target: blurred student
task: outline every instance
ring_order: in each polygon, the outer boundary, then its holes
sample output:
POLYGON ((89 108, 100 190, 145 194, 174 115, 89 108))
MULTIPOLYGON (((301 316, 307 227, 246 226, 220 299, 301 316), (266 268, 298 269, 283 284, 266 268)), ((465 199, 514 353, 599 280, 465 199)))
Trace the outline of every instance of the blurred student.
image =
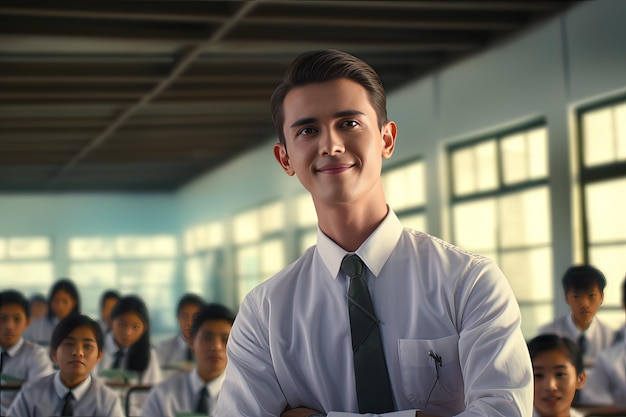
MULTIPOLYGON (((21 388, 25 389, 40 378, 53 373, 53 367, 46 349, 39 345, 23 339, 22 335, 29 323, 29 302, 22 293, 12 290, 5 290, 0 293, 0 374, 15 378, 21 382, 21 388)), ((0 392, 0 415, 6 415, 9 406, 19 391, 3 389, 0 392)))
MULTIPOLYGON (((151 347, 150 338, 150 323, 148 310, 142 299, 133 295, 121 297, 111 312, 111 331, 104 336, 104 356, 98 367, 98 375, 104 378, 133 384, 152 385, 161 381, 162 377, 160 366, 155 350, 151 347), (117 372, 121 373, 122 377, 109 374, 117 372)), ((135 416, 141 415, 141 409, 148 394, 140 393, 132 396, 129 409, 129 415, 135 416)))
POLYGON ((565 273, 562 279, 562 283, 565 299, 570 309, 569 313, 540 328, 537 334, 555 334, 566 337, 576 342, 581 350, 585 364, 592 366, 599 352, 611 346, 614 338, 614 330, 602 322, 595 316, 603 301, 606 279, 603 273, 595 267, 588 265, 571 266, 565 273))
POLYGON ((99 324, 87 316, 81 315, 71 315, 60 321, 53 332, 50 345, 50 354, 60 370, 53 374, 42 378, 30 387, 22 390, 13 403, 8 413, 9 417, 70 416, 99 416, 124 417, 118 396, 101 382, 90 374, 93 368, 102 359, 103 337, 99 324))
POLYGON ((198 365, 191 371, 174 375, 159 384, 153 388, 143 408, 143 417, 162 417, 175 416, 181 413, 191 413, 207 415, 215 408, 224 378, 224 371, 227 363, 226 346, 235 316, 227 307, 219 304, 207 304, 194 316, 191 333, 191 345, 198 365))
MULTIPOLYGON (((586 385, 582 392, 582 402, 595 405, 613 405, 626 410, 626 340, 622 339, 608 349, 599 354, 595 365, 589 372, 586 385)), ((622 285, 622 301, 626 313, 626 278, 622 285)))
POLYGON ((24 338, 33 342, 48 346, 53 330, 60 320, 70 315, 75 315, 80 314, 80 297, 76 286, 70 279, 64 278, 56 281, 51 288, 48 298, 48 310, 46 316, 40 318, 32 321, 24 333, 24 338))
POLYGON ((103 292, 100 299, 100 323, 103 333, 106 334, 110 330, 111 326, 111 320, 110 318, 111 312, 114 307, 121 298, 121 296, 119 292, 115 290, 108 290, 103 292))
POLYGON ((553 334, 543 334, 532 339, 528 344, 530 354, 533 367, 534 379, 534 417, 580 417, 584 415, 571 407, 576 391, 582 388, 585 384, 585 373, 581 353, 578 346, 570 339, 553 334))
POLYGON ((195 294, 185 294, 179 299, 176 312, 179 329, 179 333, 174 337, 164 340, 158 348, 157 353, 161 367, 180 365, 186 362, 193 362, 193 355, 190 347, 191 343, 191 333, 193 320, 196 315, 204 304, 204 300, 199 296, 195 294))
POLYGON ((46 315, 48 310, 48 304, 46 299, 44 295, 38 293, 31 296, 30 301, 30 319, 32 320, 37 319, 46 315))

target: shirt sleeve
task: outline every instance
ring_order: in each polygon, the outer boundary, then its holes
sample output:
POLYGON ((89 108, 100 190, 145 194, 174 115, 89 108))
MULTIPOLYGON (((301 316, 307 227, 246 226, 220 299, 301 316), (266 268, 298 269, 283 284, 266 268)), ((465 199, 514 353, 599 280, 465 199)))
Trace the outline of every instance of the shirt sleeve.
POLYGON ((533 408, 533 375, 530 357, 521 329, 521 314, 511 288, 503 273, 492 261, 484 260, 470 264, 456 291, 458 311, 457 321, 460 325, 458 347, 465 394, 466 410, 458 416, 522 417, 531 415, 533 408))
POLYGON ((12 403, 7 413, 7 417, 30 417, 31 415, 28 410, 28 405, 23 391, 20 391, 12 403))
POLYGON ((217 407, 215 411, 215 417, 230 417, 234 416, 245 417, 270 416, 279 416, 286 407, 287 403, 279 384, 277 377, 273 368, 267 333, 267 326, 261 323, 257 307, 253 302, 253 298, 249 294, 242 302, 227 345, 228 361, 225 380, 219 395, 217 407))
POLYGON ((155 417, 164 416, 160 402, 160 397, 158 394, 156 386, 150 392, 144 404, 142 412, 142 416, 147 417, 155 417))
POLYGON ((611 395, 610 377, 607 371, 605 361, 600 357, 595 366, 588 372, 586 382, 581 392, 582 400, 585 403, 596 405, 613 405, 614 401, 611 395))
POLYGON ((26 383, 25 381, 26 386, 36 381, 42 377, 52 374, 54 371, 51 360, 50 359, 48 353, 45 349, 35 349, 32 358, 32 363, 27 364, 28 368, 28 375, 26 383))

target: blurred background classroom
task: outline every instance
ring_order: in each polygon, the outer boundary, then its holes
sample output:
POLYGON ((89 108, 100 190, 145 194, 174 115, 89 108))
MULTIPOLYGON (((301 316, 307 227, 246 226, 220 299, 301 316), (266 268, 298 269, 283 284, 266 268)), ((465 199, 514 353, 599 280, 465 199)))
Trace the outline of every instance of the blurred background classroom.
POLYGON ((154 341, 177 332, 175 306, 181 294, 192 292, 235 309, 250 289, 296 259, 316 238, 316 216, 310 199, 296 179, 285 175, 272 156, 275 140, 269 112, 269 98, 288 63, 301 51, 335 47, 357 55, 379 71, 388 92, 388 116, 399 124, 396 153, 382 168, 388 202, 406 225, 495 259, 509 279, 522 311, 524 336, 531 339, 539 326, 568 311, 559 280, 569 265, 589 263, 603 271, 608 281, 599 317, 617 330, 625 323, 620 290, 626 271, 626 2, 613 0, 537 2, 290 2, 272 1, 163 3, 145 11, 145 2, 125 2, 0 6, 0 288, 45 294, 56 279, 69 276, 79 288, 83 313, 99 317, 99 297, 107 288, 141 296, 149 306, 154 341))

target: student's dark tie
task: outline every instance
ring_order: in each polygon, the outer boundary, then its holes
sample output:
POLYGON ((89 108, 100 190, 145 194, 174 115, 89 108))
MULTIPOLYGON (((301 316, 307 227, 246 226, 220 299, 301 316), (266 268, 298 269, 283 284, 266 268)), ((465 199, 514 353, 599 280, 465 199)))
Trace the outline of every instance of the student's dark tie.
POLYGON ((376 317, 370 295, 365 281, 362 276, 364 266, 362 260, 355 254, 345 256, 340 267, 351 278, 348 293, 348 301, 357 396, 360 413, 382 413, 394 411, 393 396, 380 335, 379 321, 376 317))
POLYGON ((61 416, 65 417, 68 416, 73 416, 73 408, 72 401, 73 395, 71 391, 72 390, 69 390, 64 398, 63 406, 62 409, 61 416))
POLYGON ((121 349, 117 351, 114 356, 114 361, 111 368, 114 369, 119 369, 121 365, 122 360, 124 355, 124 353, 121 349))
POLYGON ((578 339, 578 345, 580 350, 581 356, 585 356, 587 349, 587 341, 586 337, 584 333, 581 333, 581 334, 578 339))
POLYGON ((208 387, 204 386, 203 387, 200 391, 200 395, 196 408, 195 412, 199 414, 203 414, 208 415, 209 410, 208 409, 208 397, 209 397, 207 388, 208 387))
POLYGON ((186 359, 188 362, 192 362, 194 360, 193 355, 191 348, 187 347, 186 350, 186 359))

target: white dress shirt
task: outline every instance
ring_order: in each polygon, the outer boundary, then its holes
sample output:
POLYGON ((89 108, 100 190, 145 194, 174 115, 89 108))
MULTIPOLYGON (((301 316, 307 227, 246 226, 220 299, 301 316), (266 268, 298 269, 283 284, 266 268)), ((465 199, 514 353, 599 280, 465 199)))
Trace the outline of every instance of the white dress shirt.
MULTIPOLYGON (((68 390, 60 380, 59 372, 44 377, 19 393, 8 412, 8 417, 38 417, 54 415, 59 416, 62 410, 64 398, 68 390)), ((120 401, 116 394, 97 379, 89 377, 83 382, 71 390, 74 396, 74 416, 95 416, 124 417, 120 401)))
MULTIPOLYGON (((136 381, 129 381, 133 383, 152 384, 156 384, 162 380, 162 375, 157 355, 155 349, 151 347, 150 352, 150 357, 147 368, 142 374, 140 379, 136 381)), ((104 342, 103 356, 96 368, 96 374, 99 374, 103 370, 107 370, 111 368, 115 359, 115 355, 119 348, 115 342, 112 332, 110 332, 105 335, 104 342)), ((122 359, 120 369, 127 369, 127 361, 128 347, 122 349, 124 353, 124 357, 122 359)))
MULTIPOLYGON (((143 416, 148 417, 170 417, 175 416, 180 413, 194 413, 200 397, 200 391, 205 384, 198 374, 196 368, 195 370, 174 375, 160 383, 152 389, 144 405, 143 412, 143 416)), ((215 410, 218 398, 224 379, 224 374, 223 374, 206 384, 209 393, 208 406, 209 411, 215 410)))
MULTIPOLYGON (((187 354, 189 346, 181 334, 180 333, 175 336, 164 340, 157 349, 157 355, 161 366, 174 365, 180 364, 188 361, 187 354)), ((191 360, 193 363, 193 358, 191 360)))
MULTIPOLYGON (((387 415, 413 417, 417 408, 434 415, 485 416, 531 416, 533 400, 532 368, 528 351, 520 329, 521 315, 510 286, 500 269, 490 259, 469 253, 427 234, 403 228, 391 209, 384 221, 356 251, 366 265, 366 278, 376 314, 381 322, 381 333, 397 411, 387 415), (438 379, 435 363, 429 352, 442 356, 438 379)), ((339 267, 346 252, 318 229, 317 245, 309 249, 295 262, 251 291, 241 304, 227 347, 229 361, 215 417, 254 417, 279 416, 286 408, 305 407, 325 412, 331 417, 358 415, 347 299, 348 279, 339 267)))
POLYGON ((30 325, 24 330, 23 336, 25 339, 43 346, 49 346, 52 333, 54 329, 60 320, 55 317, 49 318, 47 316, 40 317, 31 321, 30 325))
MULTIPOLYGON (((579 411, 574 408, 570 408, 570 410, 569 417, 585 417, 585 414, 579 411)), ((533 417, 542 417, 541 414, 538 413, 536 409, 534 409, 533 412, 533 417)))
POLYGON ((584 357, 584 361, 586 365, 593 365, 598 354, 611 346, 615 338, 615 330, 606 325, 596 317, 593 318, 588 328, 583 332, 574 323, 571 313, 568 313, 539 328, 538 334, 547 334, 551 333, 556 334, 562 337, 566 337, 577 343, 579 336, 584 333, 586 338, 586 353, 584 357))
MULTIPOLYGON (((20 338, 21 339, 7 350, 8 357, 4 357, 2 373, 18 379, 22 381, 21 389, 24 389, 31 385, 40 378, 53 373, 54 369, 47 350, 39 345, 20 338)), ((5 415, 11 403, 16 396, 19 390, 0 389, 0 415, 5 415)))
POLYGON ((614 405, 621 408, 626 408, 626 342, 623 340, 610 348, 602 352, 597 356, 597 360, 595 366, 588 372, 586 382, 582 392, 582 399, 584 403, 596 405, 614 405))

